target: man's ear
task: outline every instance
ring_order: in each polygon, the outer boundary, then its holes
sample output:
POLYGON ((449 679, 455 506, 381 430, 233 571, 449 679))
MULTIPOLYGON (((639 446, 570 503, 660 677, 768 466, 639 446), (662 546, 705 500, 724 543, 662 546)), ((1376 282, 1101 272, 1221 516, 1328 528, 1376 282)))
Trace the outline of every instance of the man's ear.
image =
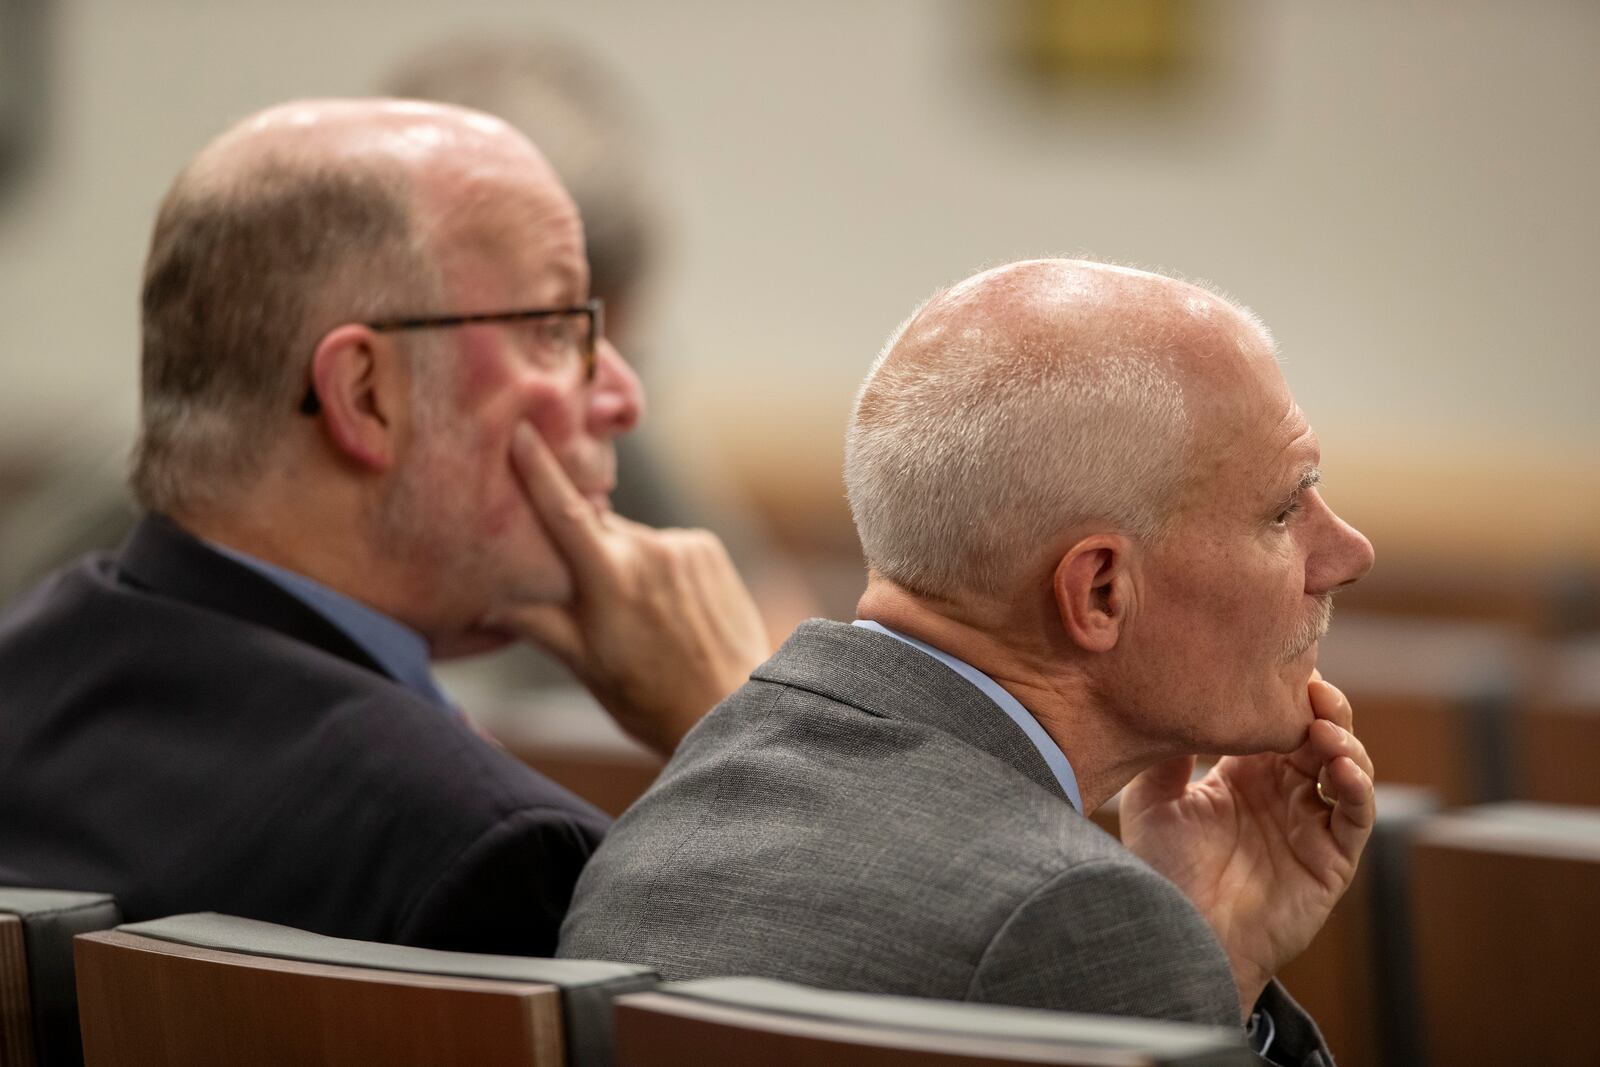
POLYGON ((1062 556, 1053 574, 1053 593, 1062 627, 1072 641, 1087 651, 1106 652, 1114 648, 1125 626, 1132 603, 1132 542, 1125 536, 1114 534, 1095 534, 1073 544, 1062 556))
POLYGON ((320 410, 316 413, 336 449, 352 462, 379 471, 388 469, 396 458, 400 417, 410 402, 409 367, 395 343, 360 324, 344 324, 327 333, 318 344, 311 361, 311 378, 320 410))

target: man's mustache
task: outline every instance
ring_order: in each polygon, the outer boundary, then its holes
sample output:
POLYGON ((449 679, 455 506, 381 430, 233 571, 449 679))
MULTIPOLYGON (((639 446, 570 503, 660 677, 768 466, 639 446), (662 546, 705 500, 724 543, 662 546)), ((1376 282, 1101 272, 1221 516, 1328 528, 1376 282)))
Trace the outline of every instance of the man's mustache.
POLYGON ((1326 593, 1319 596, 1319 608, 1301 624, 1291 637, 1286 647, 1284 660, 1292 660, 1299 657, 1326 634, 1330 626, 1333 612, 1333 599, 1331 594, 1326 593))

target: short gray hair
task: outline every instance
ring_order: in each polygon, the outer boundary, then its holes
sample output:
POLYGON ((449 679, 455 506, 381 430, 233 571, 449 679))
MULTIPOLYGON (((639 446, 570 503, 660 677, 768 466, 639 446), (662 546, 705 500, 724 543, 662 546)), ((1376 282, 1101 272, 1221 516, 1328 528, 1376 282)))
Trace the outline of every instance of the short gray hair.
POLYGON ((922 308, 892 333, 857 395, 846 440, 845 481, 849 502, 868 565, 873 572, 919 594, 945 598, 1005 595, 1046 546, 1075 524, 1096 520, 1145 542, 1159 537, 1180 502, 1191 436, 1182 388, 1162 339, 1155 333, 1107 335, 1093 352, 990 330, 964 330, 927 359, 895 360, 895 350, 922 308))
POLYGON ((212 504, 254 482, 306 387, 309 359, 318 339, 336 324, 417 310, 403 305, 433 299, 438 277, 413 216, 409 178, 396 164, 302 158, 280 152, 231 171, 208 165, 204 154, 175 181, 158 214, 145 270, 142 302, 141 431, 132 456, 130 484, 141 505, 161 512, 212 504))

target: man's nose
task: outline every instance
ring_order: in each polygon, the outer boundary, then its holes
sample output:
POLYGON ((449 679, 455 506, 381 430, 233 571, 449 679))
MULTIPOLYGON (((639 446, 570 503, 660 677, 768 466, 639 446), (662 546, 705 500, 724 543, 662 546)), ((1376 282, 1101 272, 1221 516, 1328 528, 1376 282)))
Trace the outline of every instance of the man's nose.
POLYGON ((609 340, 602 338, 597 344, 595 377, 589 388, 587 411, 588 429, 597 437, 614 437, 632 431, 643 418, 645 403, 642 386, 638 377, 609 340))
POLYGON ((1356 582, 1370 571, 1375 562, 1375 552, 1370 540, 1324 504, 1328 528, 1308 570, 1307 579, 1307 592, 1325 593, 1356 582))

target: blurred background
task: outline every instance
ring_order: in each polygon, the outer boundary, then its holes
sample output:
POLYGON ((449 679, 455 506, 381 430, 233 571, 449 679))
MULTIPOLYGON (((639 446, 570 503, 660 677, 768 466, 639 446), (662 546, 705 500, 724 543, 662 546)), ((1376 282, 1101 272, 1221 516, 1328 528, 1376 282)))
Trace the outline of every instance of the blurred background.
MULTIPOLYGON (((886 334, 927 294, 982 267, 1033 255, 1084 254, 1214 282, 1260 313, 1281 341, 1288 379, 1323 440, 1326 496, 1377 545, 1374 574, 1344 599, 1322 663, 1353 695, 1384 781, 1428 789, 1420 811, 1511 799, 1600 804, 1600 440, 1595 248, 1600 248, 1600 6, 1579 0, 1325 3, 1248 0, 815 0, 805 3, 471 0, 290 0, 209 4, 191 0, 0 0, 0 588, 9 593, 56 559, 116 537, 128 511, 116 495, 135 419, 139 269, 159 196, 184 162, 231 120, 285 98, 407 89, 491 105, 523 90, 438 72, 439 63, 487 70, 522 49, 537 69, 573 70, 584 104, 550 127, 548 149, 577 191, 594 234, 635 211, 637 230, 617 245, 640 261, 617 337, 650 389, 649 427, 622 474, 642 518, 710 524, 725 533, 761 593, 777 636, 806 613, 848 618, 863 578, 839 479, 842 433, 854 389, 886 334)), ((513 743, 580 784, 596 782, 592 753, 612 751, 616 807, 654 770, 597 724, 555 731, 584 738, 565 771, 552 756, 555 697, 529 717, 522 692, 549 677, 514 657, 497 667, 449 673, 447 685, 513 743)), ((1381 1044, 1371 1007, 1346 1006, 1348 1062, 1377 1062, 1381 1044)), ((1359 984, 1366 957, 1331 975, 1328 990, 1359 984)))
MULTIPOLYGON (((1485 582, 1600 558, 1600 432, 1593 318, 1600 217, 1593 176, 1600 171, 1600 8, 1585 2, 1301 3, 1152 0, 1092 3, 819 0, 805 4, 591 0, 581 5, 481 0, 297 0, 221 4, 179 0, 2 0, 5 177, 0 193, 0 485, 12 490, 69 453, 121 467, 134 420, 138 273, 156 203, 178 168, 226 123, 268 103, 302 95, 370 93, 395 82, 397 68, 432 48, 460 41, 555 37, 593 58, 635 106, 663 219, 648 338, 652 441, 690 481, 749 501, 775 538, 800 550, 851 553, 837 471, 850 396, 883 337, 922 297, 980 267, 1032 255, 1082 253, 1211 280, 1256 309, 1281 339, 1289 380, 1323 438, 1329 497, 1378 544, 1377 586, 1414 564, 1470 567, 1485 582)), ((847 611, 858 577, 851 565, 818 587, 823 608, 847 611)))

